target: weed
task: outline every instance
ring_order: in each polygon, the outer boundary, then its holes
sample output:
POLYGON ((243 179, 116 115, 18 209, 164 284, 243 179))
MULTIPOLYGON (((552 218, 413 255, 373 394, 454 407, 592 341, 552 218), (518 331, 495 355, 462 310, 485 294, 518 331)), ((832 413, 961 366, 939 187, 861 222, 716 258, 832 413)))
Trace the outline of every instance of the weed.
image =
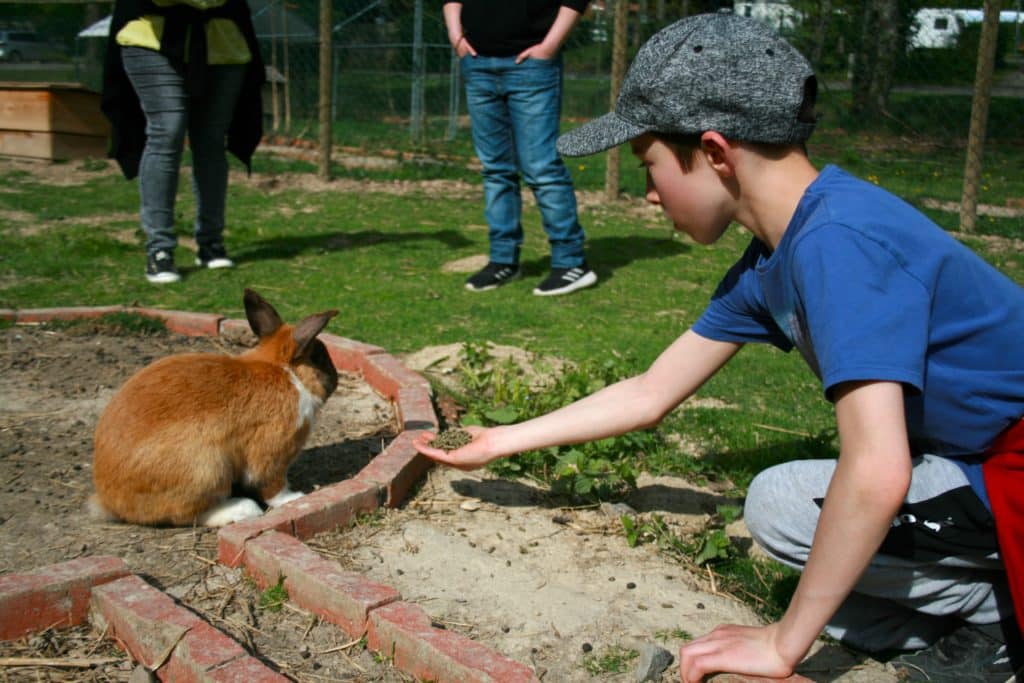
POLYGON ((602 653, 584 657, 583 666, 589 674, 596 675, 606 673, 624 673, 629 667, 629 662, 639 657, 639 651, 614 645, 606 648, 602 653))
POLYGON ((285 577, 280 575, 276 584, 267 588, 260 594, 258 604, 259 608, 272 612, 279 612, 282 608, 283 604, 288 600, 288 594, 287 590, 284 586, 285 577))
POLYGON ((370 511, 358 512, 351 523, 351 527, 379 527, 383 525, 386 519, 387 513, 381 508, 376 508, 370 511))
POLYGON ((670 629, 659 630, 655 632, 655 638, 663 642, 670 640, 690 641, 694 638, 688 631, 678 628, 670 629))
MULTIPOLYGON (((460 400, 467 410, 462 419, 462 424, 495 425, 515 423, 545 414, 635 373, 635 364, 619 358, 568 366, 560 373, 552 373, 542 382, 532 380, 510 359, 495 363, 484 345, 464 344, 461 369, 465 395, 460 400)), ((491 464, 490 469, 501 476, 513 477, 526 476, 549 485, 554 494, 577 500, 592 501, 619 499, 635 487, 638 466, 648 454, 660 454, 669 448, 656 430, 646 430, 582 444, 526 452, 513 459, 503 459, 491 464)))

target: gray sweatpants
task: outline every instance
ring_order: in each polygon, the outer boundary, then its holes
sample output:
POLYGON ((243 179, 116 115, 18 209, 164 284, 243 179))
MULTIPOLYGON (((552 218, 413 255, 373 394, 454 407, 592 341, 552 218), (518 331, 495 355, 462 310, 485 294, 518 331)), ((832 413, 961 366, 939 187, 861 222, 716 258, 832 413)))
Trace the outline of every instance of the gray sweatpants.
MULTIPOLYGON (((960 620, 976 624, 995 623, 1014 614, 1005 573, 998 553, 990 516, 969 486, 966 476, 957 465, 941 457, 925 455, 915 459, 910 490, 882 548, 826 628, 828 634, 856 648, 869 652, 918 649, 927 646, 960 620), (949 543, 949 533, 960 540, 949 543)), ((835 460, 802 460, 781 464, 761 472, 750 485, 745 505, 745 520, 755 541, 774 559, 801 570, 806 562, 824 497, 835 468, 835 460)))

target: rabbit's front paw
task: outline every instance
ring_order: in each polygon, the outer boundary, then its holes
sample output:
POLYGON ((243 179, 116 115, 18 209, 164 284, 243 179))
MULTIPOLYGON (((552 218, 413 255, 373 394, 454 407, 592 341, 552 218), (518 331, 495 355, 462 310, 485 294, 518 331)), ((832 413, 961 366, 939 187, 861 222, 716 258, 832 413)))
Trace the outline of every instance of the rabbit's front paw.
POLYGON ((286 485, 284 488, 272 497, 265 500, 266 503, 269 507, 274 508, 285 504, 302 497, 305 494, 301 492, 291 491, 286 485))
POLYGON ((213 527, 220 527, 228 524, 258 517, 263 514, 263 510, 257 502, 248 498, 228 498, 216 504, 199 516, 197 520, 198 524, 213 527))

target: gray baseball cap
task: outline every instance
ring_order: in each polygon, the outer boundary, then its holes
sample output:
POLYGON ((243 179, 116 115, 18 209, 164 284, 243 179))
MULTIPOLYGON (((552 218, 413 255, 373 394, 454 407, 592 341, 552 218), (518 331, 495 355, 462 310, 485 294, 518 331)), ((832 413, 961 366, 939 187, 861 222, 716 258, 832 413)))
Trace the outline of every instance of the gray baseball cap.
POLYGON ((801 143, 811 135, 817 121, 813 111, 818 86, 809 61, 771 29, 756 20, 724 13, 689 16, 659 31, 642 46, 626 74, 614 111, 591 121, 559 137, 557 145, 560 154, 571 157, 588 155, 614 147, 647 132, 693 136, 712 129, 731 139, 749 142, 789 144, 801 143))

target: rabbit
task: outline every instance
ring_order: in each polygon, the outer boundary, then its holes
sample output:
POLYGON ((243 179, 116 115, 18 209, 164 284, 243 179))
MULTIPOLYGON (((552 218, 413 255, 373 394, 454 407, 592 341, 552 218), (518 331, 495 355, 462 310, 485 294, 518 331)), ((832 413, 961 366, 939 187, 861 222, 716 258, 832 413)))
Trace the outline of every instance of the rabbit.
POLYGON ((268 507, 276 507, 304 495, 288 488, 286 471, 310 434, 317 411, 337 387, 338 375, 324 344, 315 338, 338 311, 331 310, 311 315, 293 327, 284 323, 274 308, 257 293, 246 288, 243 300, 249 325, 260 341, 256 347, 236 356, 211 353, 179 354, 160 359, 140 370, 121 387, 102 412, 94 434, 94 493, 89 504, 94 517, 146 525, 188 525, 219 526, 261 515, 264 509, 252 498, 231 498, 233 485, 257 494, 268 507))

